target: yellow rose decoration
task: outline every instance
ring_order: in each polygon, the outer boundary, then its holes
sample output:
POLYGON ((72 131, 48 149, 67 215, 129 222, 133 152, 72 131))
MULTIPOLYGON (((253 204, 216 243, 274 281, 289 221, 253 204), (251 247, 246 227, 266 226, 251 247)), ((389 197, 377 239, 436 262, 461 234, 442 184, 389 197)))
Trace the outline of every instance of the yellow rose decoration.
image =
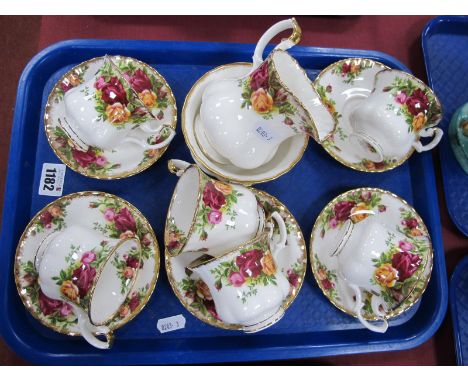
POLYGON ((389 263, 385 263, 380 266, 375 272, 375 278, 379 285, 390 288, 394 286, 398 278, 398 271, 392 267, 393 266, 389 263))
POLYGON ((351 73, 358 73, 360 70, 360 65, 352 64, 350 70, 351 73))
POLYGON ((210 301, 213 300, 211 293, 207 284, 205 284, 202 280, 198 280, 196 283, 196 289, 197 287, 196 293, 200 298, 205 299, 210 301))
POLYGON ((325 98, 324 102, 327 109, 331 114, 334 114, 336 110, 335 107, 330 100, 326 99, 325 98))
POLYGON ((61 293, 72 301, 80 302, 79 301, 79 292, 78 287, 70 280, 66 280, 68 281, 64 281, 60 287, 60 291, 61 293))
POLYGON ((58 217, 61 216, 62 212, 61 208, 60 207, 56 205, 53 205, 48 208, 48 212, 54 217, 58 217))
POLYGON ((70 74, 68 77, 68 79, 70 83, 72 86, 76 86, 80 84, 81 82, 79 77, 73 74, 70 74))
POLYGON ((413 119, 412 124, 413 129, 417 132, 417 131, 421 130, 427 121, 427 119, 426 115, 422 112, 418 113, 413 119))
POLYGON ((264 88, 260 88, 253 92, 250 99, 253 108, 256 112, 261 113, 266 113, 272 110, 273 108, 273 100, 270 94, 263 89, 264 88))
POLYGON ((228 184, 217 181, 214 181, 214 186, 217 190, 221 192, 225 195, 229 195, 232 191, 232 186, 228 184))
MULTIPOLYGON (((359 202, 355 207, 351 209, 350 213, 351 215, 356 212, 364 210, 370 210, 370 207, 364 203, 363 202, 359 202)), ((369 216, 369 214, 363 213, 362 214, 358 214, 350 217, 350 218, 353 223, 357 223, 363 220, 369 216)))
POLYGON ((272 255, 269 251, 265 256, 263 256, 261 260, 262 268, 263 272, 267 275, 272 275, 276 273, 276 266, 272 255))
POLYGON ((130 112, 127 108, 117 101, 116 103, 107 106, 106 111, 106 115, 110 123, 117 124, 125 122, 129 119, 131 113, 130 112))
POLYGON ((152 91, 148 89, 144 89, 139 95, 140 100, 143 102, 146 107, 151 107, 155 104, 157 99, 157 95, 152 91))

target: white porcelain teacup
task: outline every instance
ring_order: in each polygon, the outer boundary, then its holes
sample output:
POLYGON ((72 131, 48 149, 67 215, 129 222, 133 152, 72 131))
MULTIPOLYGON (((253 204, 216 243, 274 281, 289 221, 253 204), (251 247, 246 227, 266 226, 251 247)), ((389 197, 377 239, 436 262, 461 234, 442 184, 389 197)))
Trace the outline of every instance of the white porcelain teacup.
POLYGON ((39 247, 36 255, 35 266, 39 275, 38 282, 43 293, 49 298, 62 301, 70 305, 78 320, 77 324, 84 339, 94 347, 107 350, 113 342, 113 334, 107 325, 115 316, 127 297, 138 275, 138 268, 133 268, 132 264, 140 263, 141 250, 139 238, 110 239, 92 230, 75 225, 51 234, 45 238, 39 247), (138 261, 129 264, 128 258, 134 258, 138 261), (100 340, 97 335, 105 335, 106 341, 100 340))
POLYGON ((255 238, 232 251, 199 264, 189 265, 188 269, 196 273, 209 288, 214 301, 219 318, 225 323, 242 325, 244 331, 255 332, 272 324, 281 318, 284 313, 281 305, 289 293, 290 287, 289 283, 285 276, 277 266, 277 257, 279 253, 285 246, 287 235, 286 227, 284 221, 278 213, 274 212, 271 216, 278 226, 280 234, 276 241, 273 237, 273 222, 269 221, 264 232, 255 238))
POLYGON ((80 149, 87 150, 88 145, 110 150, 123 143, 134 143, 146 149, 157 149, 167 146, 175 135, 174 131, 170 126, 162 124, 146 107, 110 58, 106 56, 96 75, 88 81, 70 89, 64 94, 64 102, 66 114, 63 121, 62 126, 65 131, 80 149), (149 144, 146 140, 150 137, 159 136, 168 132, 167 137, 157 144, 149 144), (144 132, 144 137, 131 136, 134 131, 144 132))
MULTIPOLYGON (((385 316, 392 307, 387 304, 383 296, 383 290, 377 279, 380 273, 387 270, 395 272, 390 264, 383 264, 383 267, 375 268, 383 252, 388 251, 389 241, 406 242, 406 236, 399 232, 388 228, 373 217, 375 213, 371 210, 361 210, 353 213, 342 228, 341 235, 337 240, 337 247, 332 256, 338 256, 338 274, 354 292, 354 296, 344 296, 350 300, 345 302, 349 306, 354 306, 354 312, 362 324, 370 330, 383 333, 388 329, 388 323, 385 316), (375 316, 382 318, 383 323, 379 325, 371 323, 363 317, 364 293, 371 293, 371 309, 375 316), (358 219, 356 223, 351 219, 357 215, 366 215, 366 218, 358 219)), ((398 274, 392 274, 394 280, 398 279, 398 274)), ((380 281, 390 281, 388 278, 380 281)))
POLYGON ((434 127, 441 121, 441 105, 432 90, 418 79, 408 73, 392 69, 387 69, 376 73, 375 87, 372 93, 356 107, 350 116, 353 132, 350 136, 351 141, 360 147, 365 159, 371 160, 375 162, 382 162, 385 157, 402 157, 413 147, 419 152, 430 150, 438 144, 443 134, 442 129, 434 127), (432 141, 425 145, 420 142, 420 137, 433 137, 432 141))
POLYGON ((227 252, 250 240, 263 230, 265 222, 265 213, 252 191, 245 187, 212 179, 202 172, 199 167, 180 160, 170 160, 168 169, 180 177, 175 189, 169 208, 167 218, 165 243, 170 255, 175 256, 183 252, 201 251, 214 256, 227 252))
POLYGON ((325 108, 303 68, 285 51, 299 42, 301 31, 294 19, 279 22, 270 28, 260 39, 255 50, 252 71, 243 78, 224 79, 211 82, 204 91, 200 108, 200 116, 209 146, 204 148, 215 159, 214 149, 222 157, 226 158, 236 166, 243 169, 254 169, 266 163, 273 157, 281 143, 296 134, 308 134, 318 141, 325 139, 334 129, 335 123, 331 115, 325 108), (264 61, 262 57, 265 46, 278 33, 291 28, 295 31, 289 39, 284 39, 264 61))

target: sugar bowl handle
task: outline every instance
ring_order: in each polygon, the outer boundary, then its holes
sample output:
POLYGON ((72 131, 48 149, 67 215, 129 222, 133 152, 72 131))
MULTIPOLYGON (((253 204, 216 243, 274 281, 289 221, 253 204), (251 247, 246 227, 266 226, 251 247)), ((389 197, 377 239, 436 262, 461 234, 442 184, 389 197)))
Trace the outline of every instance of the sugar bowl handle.
POLYGON ((266 31, 259 40, 256 46, 253 57, 253 63, 252 72, 256 69, 262 64, 263 60, 263 53, 266 46, 276 35, 284 31, 289 29, 293 29, 293 32, 290 37, 281 41, 275 48, 281 50, 286 50, 299 43, 302 35, 302 31, 295 18, 285 20, 281 21, 275 24, 266 31))
POLYGON ((171 173, 176 175, 180 177, 191 165, 191 164, 185 161, 176 159, 172 159, 168 161, 168 169, 171 173))

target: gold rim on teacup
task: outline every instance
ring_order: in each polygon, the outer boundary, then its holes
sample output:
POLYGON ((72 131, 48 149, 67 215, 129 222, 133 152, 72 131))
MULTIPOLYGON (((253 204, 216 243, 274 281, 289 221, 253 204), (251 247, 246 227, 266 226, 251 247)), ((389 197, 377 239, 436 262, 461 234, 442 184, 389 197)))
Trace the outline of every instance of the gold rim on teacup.
POLYGON ((416 210, 403 199, 392 192, 377 188, 364 187, 350 190, 349 190, 337 196, 326 205, 319 214, 313 226, 310 239, 309 250, 311 268, 316 282, 323 294, 330 302, 333 306, 352 317, 357 318, 357 314, 341 305, 336 302, 332 297, 328 295, 326 290, 323 286, 317 273, 316 266, 316 262, 314 259, 314 253, 312 248, 321 218, 325 211, 330 208, 341 198, 345 197, 349 194, 359 192, 375 192, 387 195, 397 200, 414 214, 417 218, 418 222, 421 226, 421 230, 428 241, 428 252, 429 256, 426 265, 421 271, 418 278, 414 283, 413 287, 404 300, 403 300, 393 309, 388 311, 381 316, 367 314, 363 315, 364 319, 371 321, 379 321, 383 319, 387 320, 398 316, 407 311, 419 301, 424 293, 430 280, 433 266, 433 251, 432 242, 427 228, 424 222, 416 210), (418 286, 420 291, 413 293, 418 286))
MULTIPOLYGON (((187 130, 187 108, 193 94, 198 86, 212 74, 230 67, 241 66, 251 67, 253 63, 241 62, 237 62, 219 66, 207 72, 196 81, 187 94, 182 109, 181 125, 184 138, 192 156, 196 162, 201 164, 207 171, 211 173, 219 179, 236 183, 241 184, 245 186, 249 186, 254 184, 267 182, 276 179, 290 171, 300 160, 304 154, 308 144, 309 138, 308 134, 304 134, 304 143, 296 158, 294 159, 286 169, 273 176, 249 181, 243 180, 236 177, 226 175, 215 169, 205 160, 197 154, 189 138, 187 130)), ((205 151, 199 146, 200 150, 205 155, 205 151)), ((207 156, 206 157, 216 163, 218 163, 207 156)), ((192 121, 192 125, 194 125, 194 121, 192 121)))
MULTIPOLYGON (((91 178, 107 180, 120 179, 126 178, 137 174, 147 169, 159 160, 168 148, 169 144, 162 148, 156 150, 157 152, 155 156, 142 165, 140 163, 134 170, 114 175, 94 174, 90 174, 84 169, 79 166, 74 165, 71 161, 59 152, 53 145, 53 139, 51 131, 53 125, 50 119, 50 111, 53 106, 53 98, 56 94, 58 88, 63 81, 72 74, 75 75, 82 67, 104 59, 107 56, 100 56, 84 61, 70 69, 64 74, 60 78, 55 84, 47 99, 44 116, 44 128, 49 145, 57 157, 68 167, 72 170, 91 178)), ((155 69, 149 65, 135 58, 131 57, 116 55, 107 57, 122 60, 130 60, 135 62, 144 67, 160 80, 167 89, 170 100, 170 105, 173 109, 172 122, 165 127, 176 132, 177 122, 177 109, 176 100, 172 90, 164 77, 155 69)), ((130 87, 131 91, 134 92, 134 88, 130 87)))
POLYGON ((40 314, 36 312, 35 307, 29 300, 26 292, 21 284, 19 263, 21 259, 25 244, 28 238, 36 229, 33 225, 47 209, 57 203, 65 201, 70 201, 79 198, 92 196, 113 198, 124 205, 141 220, 146 229, 147 229, 153 243, 154 250, 154 254, 153 258, 155 262, 153 272, 153 276, 144 297, 136 309, 123 319, 111 325, 109 333, 105 334, 107 340, 112 346, 112 332, 122 327, 134 319, 142 310, 147 304, 155 289, 159 275, 160 263, 160 255, 158 242, 154 231, 145 216, 134 206, 125 200, 115 195, 98 191, 81 191, 63 196, 49 203, 40 210, 33 216, 24 230, 18 243, 15 254, 14 269, 13 269, 16 288, 21 299, 25 307, 31 315, 43 325, 56 332, 72 336, 81 336, 80 332, 52 325, 49 322, 42 318, 40 314))

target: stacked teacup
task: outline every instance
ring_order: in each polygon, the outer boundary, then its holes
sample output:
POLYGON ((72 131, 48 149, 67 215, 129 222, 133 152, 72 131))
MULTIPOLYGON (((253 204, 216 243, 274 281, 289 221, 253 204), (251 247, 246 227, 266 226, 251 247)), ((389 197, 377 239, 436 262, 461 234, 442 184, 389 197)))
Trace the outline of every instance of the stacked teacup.
POLYGON ((169 170, 180 177, 175 189, 168 211, 165 236, 165 244, 169 256, 193 254, 193 259, 186 269, 194 273, 209 287, 219 318, 223 323, 240 325, 245 332, 255 332, 272 324, 281 318, 284 312, 281 306, 289 292, 289 282, 275 264, 278 254, 286 245, 287 233, 284 219, 276 211, 268 216, 252 191, 246 187, 213 179, 206 175, 199 167, 180 160, 170 160, 169 170), (249 289, 252 284, 256 285, 255 295, 249 289), (275 229, 279 230, 279 238, 273 235, 275 229))

